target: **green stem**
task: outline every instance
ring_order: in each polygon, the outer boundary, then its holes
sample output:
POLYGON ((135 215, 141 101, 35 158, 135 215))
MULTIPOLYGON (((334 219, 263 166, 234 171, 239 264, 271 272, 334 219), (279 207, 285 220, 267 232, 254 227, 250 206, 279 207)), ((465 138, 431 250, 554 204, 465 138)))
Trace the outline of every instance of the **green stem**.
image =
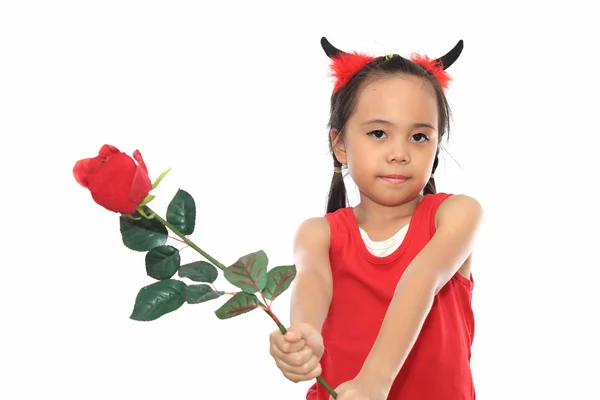
MULTIPOLYGON (((225 270, 225 265, 221 263, 212 257, 195 244, 169 222, 162 218, 147 206, 144 207, 148 214, 152 215, 160 222, 168 228, 175 234, 178 236, 187 244, 216 266, 222 270, 225 270)), ((270 309, 259 300, 259 303, 265 311, 273 320, 277 325, 282 334, 286 334, 287 330, 270 309)), ((335 400, 337 398, 337 394, 321 376, 315 378, 328 392, 335 400)))
POLYGON ((166 220, 162 218, 156 213, 147 206, 145 206, 145 209, 159 221, 172 231, 172 232, 178 236, 187 244, 220 269, 224 270, 226 266, 222 264, 205 252, 199 247, 190 240, 182 233, 166 220))

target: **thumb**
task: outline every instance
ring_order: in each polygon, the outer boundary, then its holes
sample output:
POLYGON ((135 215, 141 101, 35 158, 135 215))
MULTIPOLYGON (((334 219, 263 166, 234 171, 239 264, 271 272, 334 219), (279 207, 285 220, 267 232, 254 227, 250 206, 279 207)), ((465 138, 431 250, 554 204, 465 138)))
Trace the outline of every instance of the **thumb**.
POLYGON ((285 340, 289 342, 296 342, 303 338, 308 344, 309 340, 315 341, 315 337, 321 337, 318 333, 311 325, 304 323, 293 325, 289 327, 289 328, 284 336, 285 340))
POLYGON ((284 336, 284 340, 287 342, 291 343, 295 343, 301 340, 302 338, 302 331, 299 326, 298 326, 293 325, 288 328, 286 333, 284 336))

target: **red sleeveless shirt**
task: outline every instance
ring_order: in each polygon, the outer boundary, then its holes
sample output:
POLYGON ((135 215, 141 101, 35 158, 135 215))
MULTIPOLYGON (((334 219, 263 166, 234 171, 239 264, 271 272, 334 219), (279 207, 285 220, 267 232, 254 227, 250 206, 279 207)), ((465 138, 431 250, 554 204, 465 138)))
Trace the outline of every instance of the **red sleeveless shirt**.
MULTIPOLYGON (((378 257, 370 253, 363 241, 352 208, 348 207, 326 214, 331 233, 330 258, 333 281, 333 296, 327 318, 322 329, 325 351, 321 361, 323 378, 334 388, 344 382, 353 379, 360 370, 375 341, 399 279, 409 264, 428 242, 435 232, 434 218, 438 207, 451 194, 440 193, 424 196, 413 214, 405 237, 398 249, 388 256, 378 257)), ((436 296, 431 310, 416 342, 393 385, 387 400, 475 400, 475 392, 470 367, 471 349, 474 333, 474 320, 471 304, 473 281, 457 273, 436 296)), ((308 389, 307 400, 329 400, 330 396, 318 382, 308 389)))

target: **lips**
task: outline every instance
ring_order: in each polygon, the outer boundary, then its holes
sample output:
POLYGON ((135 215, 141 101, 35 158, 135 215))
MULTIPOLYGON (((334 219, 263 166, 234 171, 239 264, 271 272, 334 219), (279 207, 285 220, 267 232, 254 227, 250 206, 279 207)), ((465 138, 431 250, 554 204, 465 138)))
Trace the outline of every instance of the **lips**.
POLYGON ((409 179, 408 177, 401 175, 387 175, 385 176, 381 176, 381 179, 387 182, 396 184, 403 183, 409 179))

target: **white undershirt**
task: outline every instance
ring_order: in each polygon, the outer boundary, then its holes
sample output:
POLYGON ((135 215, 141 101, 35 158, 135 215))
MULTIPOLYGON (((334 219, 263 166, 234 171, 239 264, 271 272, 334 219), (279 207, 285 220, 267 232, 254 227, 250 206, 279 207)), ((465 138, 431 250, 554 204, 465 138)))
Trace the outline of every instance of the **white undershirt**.
POLYGON ((400 245, 404 239, 406 235, 408 229, 408 225, 406 225, 395 234, 387 240, 381 241, 374 241, 370 239, 368 235, 363 229, 359 227, 360 232, 363 240, 366 246, 370 253, 376 256, 380 257, 384 257, 394 252, 400 245))

